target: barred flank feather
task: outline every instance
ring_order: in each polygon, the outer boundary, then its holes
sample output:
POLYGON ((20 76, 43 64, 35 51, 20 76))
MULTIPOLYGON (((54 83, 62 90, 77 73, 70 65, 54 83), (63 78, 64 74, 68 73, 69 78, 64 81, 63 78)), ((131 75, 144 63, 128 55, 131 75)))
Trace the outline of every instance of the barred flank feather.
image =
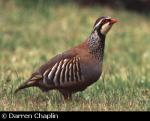
POLYGON ((77 83, 77 81, 80 81, 81 79, 82 74, 81 73, 79 62, 80 59, 77 57, 72 57, 74 58, 67 59, 63 59, 59 62, 57 62, 53 67, 52 65, 52 69, 48 69, 44 72, 43 76, 44 80, 43 78, 43 83, 48 86, 51 86, 52 82, 55 87, 62 87, 67 85, 71 85, 77 83))

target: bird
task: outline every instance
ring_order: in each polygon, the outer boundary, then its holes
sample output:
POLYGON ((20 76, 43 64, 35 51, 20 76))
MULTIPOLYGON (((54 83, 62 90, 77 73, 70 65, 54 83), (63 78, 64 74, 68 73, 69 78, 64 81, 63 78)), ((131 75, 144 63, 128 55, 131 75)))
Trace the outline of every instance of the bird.
POLYGON ((26 88, 31 87, 36 87, 40 88, 43 92, 47 92, 51 90, 55 90, 59 91, 62 95, 64 100, 71 99, 72 99, 72 94, 77 93, 75 92, 83 91, 89 86, 96 82, 100 77, 102 73, 105 44, 105 41, 106 35, 111 28, 118 20, 114 18, 112 18, 108 16, 103 16, 98 18, 97 18, 90 34, 82 43, 55 56, 47 62, 39 67, 35 72, 31 74, 30 78, 29 78, 15 90, 15 94, 19 91, 26 88))

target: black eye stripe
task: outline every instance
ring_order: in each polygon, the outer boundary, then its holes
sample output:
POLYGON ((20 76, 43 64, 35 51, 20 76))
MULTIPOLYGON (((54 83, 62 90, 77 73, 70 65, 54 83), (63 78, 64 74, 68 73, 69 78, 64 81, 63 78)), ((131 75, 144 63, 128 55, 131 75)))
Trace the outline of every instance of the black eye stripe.
POLYGON ((104 19, 102 22, 102 24, 104 24, 111 21, 109 20, 111 19, 104 19))

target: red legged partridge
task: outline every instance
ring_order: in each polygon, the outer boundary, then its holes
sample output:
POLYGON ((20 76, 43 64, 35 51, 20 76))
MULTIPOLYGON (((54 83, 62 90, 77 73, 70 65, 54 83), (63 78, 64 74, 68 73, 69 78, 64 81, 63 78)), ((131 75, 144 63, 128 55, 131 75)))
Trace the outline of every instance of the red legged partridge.
POLYGON ((71 95, 76 92, 81 91, 82 91, 95 82, 99 79, 102 72, 102 68, 104 52, 105 42, 105 37, 108 31, 109 31, 113 24, 117 22, 117 20, 110 17, 101 17, 96 20, 93 29, 90 35, 84 42, 77 46, 72 48, 69 50, 52 58, 52 59, 35 71, 28 80, 21 85, 20 85, 18 89, 16 89, 15 93, 22 89, 27 88, 33 86, 38 87, 43 91, 47 91, 55 89, 60 91, 59 92, 64 96, 64 100, 65 99, 71 98, 71 95))

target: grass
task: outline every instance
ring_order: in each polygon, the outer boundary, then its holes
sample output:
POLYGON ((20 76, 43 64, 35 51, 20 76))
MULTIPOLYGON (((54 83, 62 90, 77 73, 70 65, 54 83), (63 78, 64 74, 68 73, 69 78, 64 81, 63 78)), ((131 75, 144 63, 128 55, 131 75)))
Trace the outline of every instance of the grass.
POLYGON ((57 5, 51 5, 44 8, 35 8, 31 9, 10 4, 10 6, 0 7, 0 15, 1 13, 0 22, 0 110, 11 111, 22 110, 26 111, 30 110, 34 111, 38 110, 45 111, 119 111, 125 110, 134 111, 145 111, 150 110, 150 39, 149 35, 150 29, 150 17, 141 15, 136 13, 123 10, 113 10, 109 8, 100 6, 88 7, 84 7, 82 8, 74 4, 70 3, 69 4, 57 5), (38 88, 30 88, 20 92, 16 95, 13 94, 14 90, 26 79, 29 77, 32 72, 56 54, 60 53, 82 42, 87 37, 88 37, 92 29, 93 24, 96 18, 103 15, 106 15, 118 18, 120 22, 113 26, 113 27, 107 36, 106 41, 104 64, 103 73, 100 79, 95 83, 86 89, 85 91, 74 94, 72 101, 66 102, 62 102, 62 97, 57 91, 51 91, 47 93, 42 93, 38 88))

